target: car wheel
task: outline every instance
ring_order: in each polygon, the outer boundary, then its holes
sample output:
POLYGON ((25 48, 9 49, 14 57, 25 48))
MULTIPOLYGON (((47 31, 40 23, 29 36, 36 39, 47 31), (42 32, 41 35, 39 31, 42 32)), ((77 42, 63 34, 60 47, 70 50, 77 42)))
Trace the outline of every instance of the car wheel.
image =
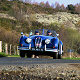
POLYGON ((32 58, 32 54, 27 54, 27 58, 32 58))
POLYGON ((58 54, 58 59, 61 59, 62 57, 62 55, 60 54, 58 54))
POLYGON ((61 45, 59 45, 59 50, 58 55, 58 59, 61 59, 62 58, 63 50, 63 46, 61 45))
POLYGON ((58 57, 58 53, 55 53, 53 57, 53 59, 57 59, 58 57))
POLYGON ((20 57, 23 57, 21 58, 25 57, 25 52, 22 50, 20 50, 20 57))

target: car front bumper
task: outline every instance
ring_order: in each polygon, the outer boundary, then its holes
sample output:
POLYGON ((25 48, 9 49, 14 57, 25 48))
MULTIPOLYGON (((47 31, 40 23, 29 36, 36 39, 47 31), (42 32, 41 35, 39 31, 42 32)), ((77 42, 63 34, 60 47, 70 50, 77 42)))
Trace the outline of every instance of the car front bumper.
POLYGON ((50 52, 58 52, 58 49, 54 49, 48 48, 44 49, 40 48, 42 49, 38 48, 30 48, 30 49, 27 47, 18 47, 18 50, 22 50, 29 51, 39 51, 43 52, 41 51, 50 52))

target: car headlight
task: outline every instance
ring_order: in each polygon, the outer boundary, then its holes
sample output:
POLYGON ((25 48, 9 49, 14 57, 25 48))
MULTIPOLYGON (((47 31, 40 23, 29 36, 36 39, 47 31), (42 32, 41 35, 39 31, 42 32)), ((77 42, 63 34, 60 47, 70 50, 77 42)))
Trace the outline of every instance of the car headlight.
POLYGON ((26 40, 27 43, 30 43, 32 39, 28 38, 26 40))
POLYGON ((50 42, 49 38, 48 40, 47 38, 45 41, 46 44, 49 44, 50 42))

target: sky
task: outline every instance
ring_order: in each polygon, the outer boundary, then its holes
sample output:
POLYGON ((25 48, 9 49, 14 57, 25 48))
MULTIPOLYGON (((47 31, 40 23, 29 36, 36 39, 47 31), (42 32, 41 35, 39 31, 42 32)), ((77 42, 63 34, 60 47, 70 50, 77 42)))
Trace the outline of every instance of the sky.
POLYGON ((44 3, 48 1, 50 5, 55 4, 55 2, 58 2, 60 5, 63 4, 66 6, 69 4, 73 4, 74 5, 78 3, 80 3, 80 0, 32 0, 32 2, 36 2, 41 3, 39 2, 44 2, 44 3))

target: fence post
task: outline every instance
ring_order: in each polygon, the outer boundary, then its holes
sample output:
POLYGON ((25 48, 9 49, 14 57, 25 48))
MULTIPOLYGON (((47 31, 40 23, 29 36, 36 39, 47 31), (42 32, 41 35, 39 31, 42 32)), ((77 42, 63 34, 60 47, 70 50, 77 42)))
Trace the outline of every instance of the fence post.
POLYGON ((17 48, 17 55, 19 55, 18 45, 17 48))
POLYGON ((16 51, 15 47, 16 49, 15 44, 13 48, 14 50, 14 55, 16 55, 16 51))
POLYGON ((2 41, 0 41, 0 52, 2 52, 2 41))
POLYGON ((5 47, 5 52, 8 56, 8 44, 6 42, 5 47))
POLYGON ((11 50, 12 44, 10 44, 10 56, 11 54, 11 50))

